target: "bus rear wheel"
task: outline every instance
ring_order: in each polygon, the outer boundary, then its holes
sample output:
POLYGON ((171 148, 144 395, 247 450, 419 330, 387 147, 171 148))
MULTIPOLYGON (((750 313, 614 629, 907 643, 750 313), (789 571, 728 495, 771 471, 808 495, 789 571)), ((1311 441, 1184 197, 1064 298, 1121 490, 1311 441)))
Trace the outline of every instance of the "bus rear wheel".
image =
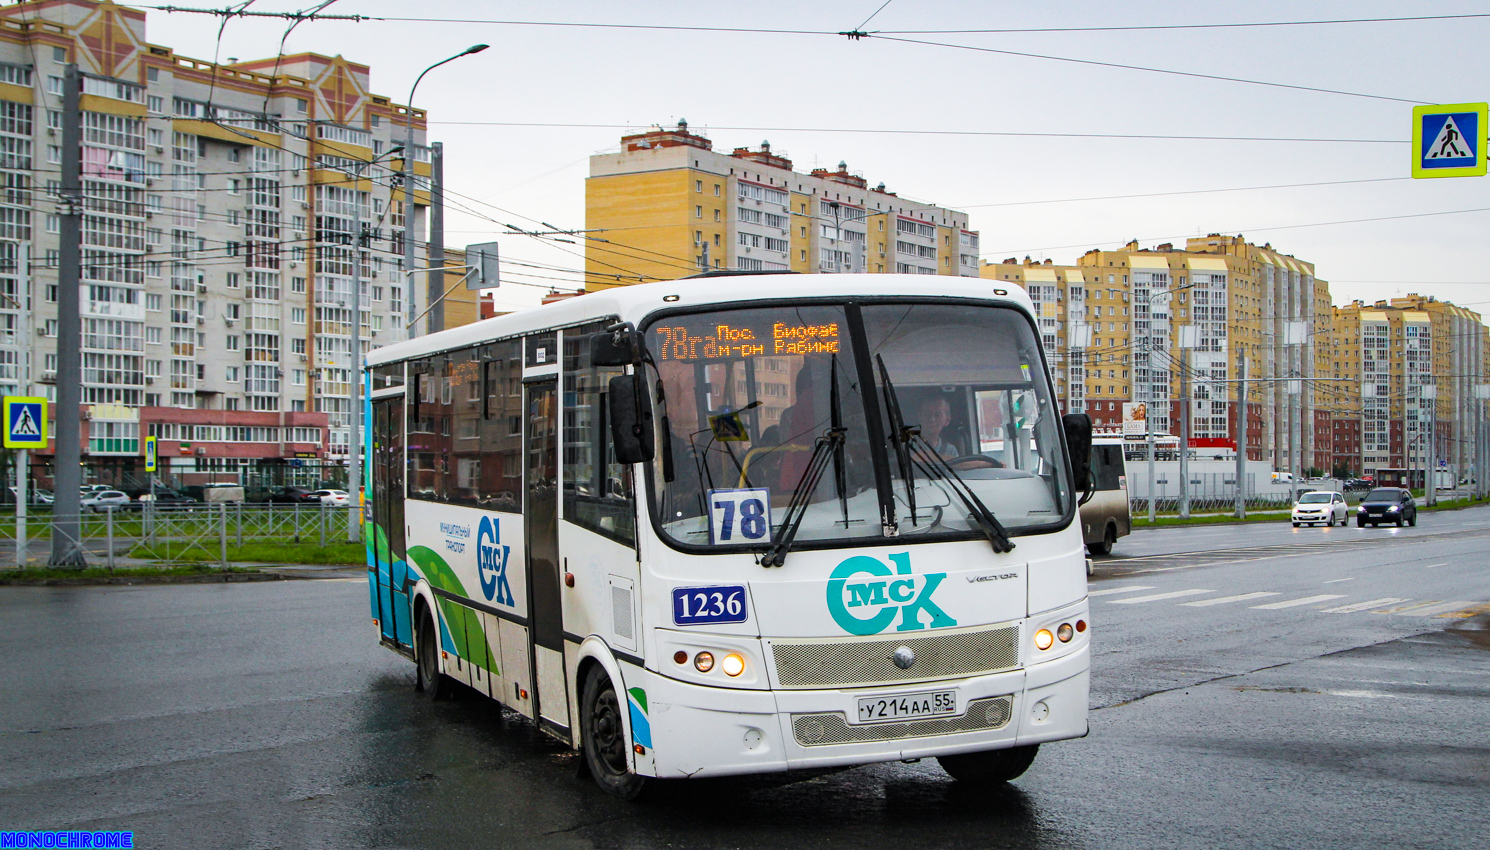
POLYGON ((1114 528, 1109 524, 1104 532, 1103 540, 1099 543, 1088 544, 1087 548, 1090 554, 1103 556, 1110 555, 1115 544, 1116 540, 1116 533, 1114 528))
POLYGON ((989 751, 936 757, 942 768, 957 781, 970 784, 991 784, 1007 782, 1019 777, 1030 767, 1039 749, 1039 744, 989 751))
POLYGON ((423 693, 432 700, 439 699, 450 691, 446 678, 439 670, 438 649, 438 641, 432 615, 427 608, 422 610, 419 620, 416 641, 416 690, 423 693))
POLYGON ((630 772, 627 740, 622 712, 622 705, 616 691, 604 669, 597 664, 588 670, 583 687, 580 713, 582 744, 585 762, 593 779, 607 793, 625 800, 634 800, 643 794, 649 783, 648 779, 630 772))

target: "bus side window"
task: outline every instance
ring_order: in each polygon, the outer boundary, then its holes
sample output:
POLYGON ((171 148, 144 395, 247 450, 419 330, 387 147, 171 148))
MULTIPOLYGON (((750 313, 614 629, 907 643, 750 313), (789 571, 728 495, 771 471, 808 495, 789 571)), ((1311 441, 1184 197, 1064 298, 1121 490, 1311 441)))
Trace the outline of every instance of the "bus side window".
POLYGON ((522 364, 521 338, 488 344, 481 349, 480 453, 479 505, 489 510, 517 513, 521 511, 522 477, 521 386, 522 364))
POLYGON ((445 502, 477 507, 482 463, 479 427, 481 423, 481 366, 478 348, 472 347, 448 354, 448 366, 442 397, 449 412, 449 430, 443 441, 447 454, 444 479, 445 502))
POLYGON ((634 494, 629 467, 615 462, 606 415, 606 393, 610 379, 625 372, 622 367, 597 367, 590 364, 590 336, 602 332, 610 322, 600 322, 564 332, 563 341, 563 515, 565 520, 630 545, 635 541, 635 519, 634 494))
POLYGON ((406 393, 407 423, 407 442, 406 449, 408 460, 407 489, 408 497, 413 499, 432 500, 439 498, 439 486, 436 447, 433 442, 437 437, 437 422, 435 417, 438 376, 430 371, 437 366, 427 358, 409 363, 409 374, 412 385, 406 393))

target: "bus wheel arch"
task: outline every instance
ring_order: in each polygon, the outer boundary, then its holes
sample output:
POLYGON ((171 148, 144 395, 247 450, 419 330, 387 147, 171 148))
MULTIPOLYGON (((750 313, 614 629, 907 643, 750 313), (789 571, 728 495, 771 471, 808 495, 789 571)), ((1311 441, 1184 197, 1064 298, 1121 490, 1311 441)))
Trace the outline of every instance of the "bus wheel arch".
POLYGON ((576 673, 579 694, 578 745, 583 763, 594 780, 606 793, 631 801, 642 795, 652 780, 635 772, 628 698, 619 666, 600 640, 589 638, 581 646, 576 673))

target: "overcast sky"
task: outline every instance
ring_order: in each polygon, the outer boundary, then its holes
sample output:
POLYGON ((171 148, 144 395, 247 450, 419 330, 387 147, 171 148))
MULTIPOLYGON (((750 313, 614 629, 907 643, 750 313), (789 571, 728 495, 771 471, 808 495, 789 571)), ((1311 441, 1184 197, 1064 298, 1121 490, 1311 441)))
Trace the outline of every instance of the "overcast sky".
MULTIPOLYGON (((1029 256, 1071 264, 1088 248, 1110 248, 1136 237, 1146 246, 1212 232, 1237 233, 1314 263, 1337 304, 1419 291, 1483 310, 1490 308, 1490 276, 1485 231, 1490 219, 1490 178, 1409 180, 1411 105, 1490 100, 1490 18, 1249 28, 915 35, 904 31, 1146 26, 1490 13, 1490 3, 1327 0, 1249 3, 893 0, 863 29, 906 38, 1351 92, 1373 97, 1349 96, 868 38, 854 41, 836 35, 565 28, 478 23, 317 21, 300 25, 286 50, 339 54, 372 67, 372 90, 403 103, 419 70, 478 41, 493 48, 434 71, 422 83, 414 105, 430 110, 433 138, 445 142, 450 200, 503 222, 583 227, 587 156, 616 148, 624 128, 686 119, 723 150, 768 139, 803 170, 846 160, 850 168, 909 197, 969 211, 987 260, 1029 256), (1324 142, 1179 140, 956 135, 952 132, 1215 136, 1328 139, 1324 142), (1039 204, 1027 202, 1344 181, 1376 182, 1039 204), (1479 208, 1488 211, 1309 227, 1294 226, 1479 208), (482 126, 455 122, 618 125, 592 128, 482 126), (861 132, 868 130, 943 131, 916 135, 861 132)), ((452 0, 338 0, 326 13, 454 19, 639 24, 838 32, 858 27, 884 0, 757 0, 753 3, 452 0)), ((285 22, 235 18, 216 48, 217 18, 150 10, 148 38, 197 59, 272 56, 285 22)), ((581 248, 505 235, 503 256, 579 269, 581 248)), ((450 245, 491 240, 500 226, 452 207, 446 220, 450 245)), ((502 303, 530 303, 538 290, 509 286, 498 295, 502 303)), ((309 1, 259 0, 253 10, 284 11, 308 7, 309 1)))

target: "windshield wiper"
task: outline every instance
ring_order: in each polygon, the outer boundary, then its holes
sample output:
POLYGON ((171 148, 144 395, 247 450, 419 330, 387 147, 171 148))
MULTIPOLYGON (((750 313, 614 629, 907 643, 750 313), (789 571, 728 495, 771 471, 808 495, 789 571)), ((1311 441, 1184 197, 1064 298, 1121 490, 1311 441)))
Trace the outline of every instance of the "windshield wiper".
POLYGON ((902 479, 906 482, 907 492, 907 500, 913 526, 917 524, 917 515, 912 460, 909 450, 909 443, 913 432, 919 435, 919 427, 907 429, 897 396, 893 389, 882 355, 877 355, 877 361, 885 391, 886 411, 891 427, 890 441, 902 479))
POLYGON ((782 522, 770 545, 762 555, 759 564, 764 567, 781 567, 788 554, 814 492, 830 459, 835 463, 835 481, 846 528, 848 524, 848 514, 843 463, 843 453, 847 430, 842 421, 841 403, 837 386, 837 359, 835 355, 831 361, 830 426, 815 442, 811 456, 801 478, 793 491, 782 522))
MULTIPOLYGON (((900 420, 898 397, 881 356, 877 355, 887 404, 895 431, 892 440, 898 459, 905 457, 912 461, 932 480, 942 480, 963 503, 990 543, 995 552, 1004 554, 1016 548, 1001 523, 939 452, 922 437, 918 426, 905 426, 900 420)), ((914 493, 913 477, 903 471, 909 495, 914 493)), ((913 518, 916 513, 912 494, 910 505, 913 518)), ((910 464, 902 461, 903 470, 910 464)))

